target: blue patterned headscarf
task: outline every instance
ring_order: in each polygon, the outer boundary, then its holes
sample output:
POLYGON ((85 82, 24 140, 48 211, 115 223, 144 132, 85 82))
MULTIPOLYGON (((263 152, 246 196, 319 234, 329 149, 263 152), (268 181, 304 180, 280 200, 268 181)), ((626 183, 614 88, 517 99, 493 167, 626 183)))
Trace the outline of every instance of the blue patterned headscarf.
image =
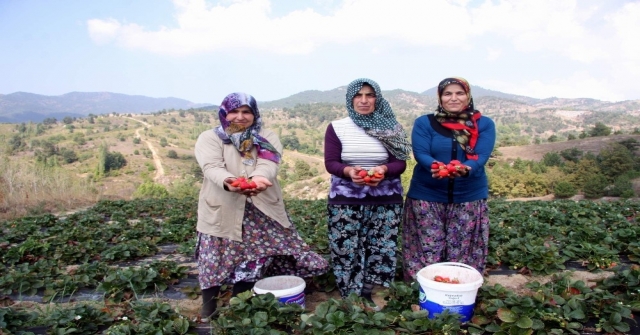
POLYGON ((220 126, 216 127, 214 130, 221 140, 226 144, 233 144, 237 149, 242 157, 243 164, 248 165, 254 165, 255 159, 250 152, 255 145, 257 149, 257 157, 270 160, 276 163, 280 163, 280 153, 263 137, 259 135, 262 125, 262 120, 254 97, 245 93, 237 92, 229 94, 225 97, 220 106, 219 113, 220 126), (246 128, 239 127, 235 124, 230 123, 226 118, 228 112, 245 105, 249 107, 252 111, 254 116, 254 121, 252 125, 246 128))
POLYGON ((346 105, 349 116, 357 126, 365 130, 368 135, 380 140, 384 147, 392 153, 397 159, 404 160, 410 160, 411 146, 407 139, 407 135, 402 126, 396 120, 395 115, 386 99, 383 98, 381 89, 375 81, 365 78, 361 78, 353 81, 347 86, 346 101, 346 105), (353 106, 353 98, 360 90, 365 83, 372 87, 376 95, 375 108, 372 113, 365 115, 356 112, 353 106))

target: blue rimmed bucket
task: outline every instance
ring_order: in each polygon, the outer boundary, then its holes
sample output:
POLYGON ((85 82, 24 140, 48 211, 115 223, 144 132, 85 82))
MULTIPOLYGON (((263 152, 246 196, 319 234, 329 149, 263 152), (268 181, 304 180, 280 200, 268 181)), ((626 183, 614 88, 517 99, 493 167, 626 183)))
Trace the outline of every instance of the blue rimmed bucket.
POLYGON ((306 285, 304 279, 296 276, 275 276, 262 279, 255 283, 253 290, 256 294, 261 294, 272 293, 282 304, 290 304, 294 303, 299 305, 305 309, 305 296, 304 292, 306 285))
POLYGON ((463 263, 449 262, 432 264, 420 270, 416 276, 420 286, 419 304, 421 308, 429 312, 429 318, 432 318, 446 310, 452 313, 456 313, 462 316, 461 322, 469 321, 472 318, 477 292, 482 285, 484 281, 482 274, 472 267, 463 263), (437 276, 447 277, 451 279, 458 279, 459 283, 457 284, 438 282, 433 279, 437 276))

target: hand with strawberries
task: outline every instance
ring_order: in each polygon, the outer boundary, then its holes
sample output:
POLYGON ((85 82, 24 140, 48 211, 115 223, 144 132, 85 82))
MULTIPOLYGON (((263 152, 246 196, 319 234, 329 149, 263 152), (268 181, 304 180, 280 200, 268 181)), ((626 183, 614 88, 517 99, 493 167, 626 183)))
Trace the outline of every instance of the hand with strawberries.
POLYGON ((250 178, 246 178, 241 176, 236 178, 228 178, 224 181, 229 191, 243 194, 247 196, 254 196, 263 191, 267 189, 268 187, 273 185, 267 178, 260 176, 255 176, 250 178))
POLYGON ((457 160, 453 160, 447 164, 440 162, 436 161, 432 163, 431 167, 432 177, 437 179, 448 178, 454 178, 463 176, 467 175, 471 168, 463 164, 457 160))
POLYGON ((384 178, 385 173, 387 169, 386 165, 381 165, 372 168, 368 170, 358 166, 351 168, 348 172, 349 177, 351 177, 352 181, 358 185, 377 186, 384 178))

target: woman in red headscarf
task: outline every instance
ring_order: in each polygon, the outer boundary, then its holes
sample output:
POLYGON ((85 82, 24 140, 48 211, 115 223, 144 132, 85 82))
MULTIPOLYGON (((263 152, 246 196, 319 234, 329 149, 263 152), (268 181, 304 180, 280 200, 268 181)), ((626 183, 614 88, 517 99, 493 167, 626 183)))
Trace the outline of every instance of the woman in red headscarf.
POLYGON ((438 84, 438 97, 439 105, 435 113, 422 116, 416 119, 412 133, 412 149, 417 163, 414 169, 404 208, 403 233, 403 265, 405 281, 413 281, 419 270, 428 265, 440 262, 459 262, 472 266, 482 273, 485 267, 488 252, 489 222, 487 201, 488 195, 488 180, 484 168, 493 150, 496 138, 495 123, 475 109, 469 83, 461 78, 446 78, 438 84), (457 167, 442 173, 440 167, 453 161, 457 167))

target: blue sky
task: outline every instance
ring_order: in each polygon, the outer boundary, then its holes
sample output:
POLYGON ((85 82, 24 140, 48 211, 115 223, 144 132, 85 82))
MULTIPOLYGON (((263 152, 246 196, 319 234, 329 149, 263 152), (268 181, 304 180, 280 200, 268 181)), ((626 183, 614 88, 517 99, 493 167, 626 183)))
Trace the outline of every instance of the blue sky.
POLYGON ((640 100, 640 44, 636 33, 640 30, 640 1, 598 0, 226 0, 219 1, 191 0, 0 0, 0 95, 19 91, 47 95, 58 95, 70 92, 111 92, 154 97, 176 97, 199 103, 219 103, 229 92, 242 91, 252 94, 260 101, 277 100, 305 90, 327 90, 346 85, 355 78, 367 77, 377 81, 383 90, 400 89, 421 92, 433 87, 444 77, 464 76, 471 84, 494 90, 533 97, 593 98, 607 101, 640 100))

